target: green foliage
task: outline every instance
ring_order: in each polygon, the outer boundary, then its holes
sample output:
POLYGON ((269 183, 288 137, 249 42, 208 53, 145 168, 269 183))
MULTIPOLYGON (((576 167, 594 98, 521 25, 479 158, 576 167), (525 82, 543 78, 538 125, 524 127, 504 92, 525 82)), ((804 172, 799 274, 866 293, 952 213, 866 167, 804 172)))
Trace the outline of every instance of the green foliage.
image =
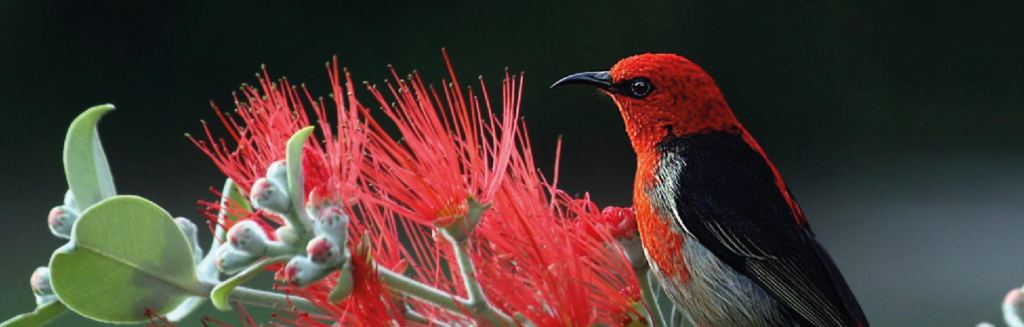
POLYGON ((292 202, 293 214, 297 216, 297 221, 291 221, 292 228, 299 232, 301 239, 308 240, 308 228, 311 224, 311 220, 303 209, 305 206, 303 199, 305 195, 303 173, 302 156, 306 142, 313 132, 314 127, 310 126, 297 131, 287 142, 286 155, 288 189, 292 202))
POLYGON ((93 107, 80 114, 72 123, 67 133, 64 147, 63 160, 67 181, 75 200, 78 210, 84 210, 90 206, 116 194, 112 176, 97 132, 96 126, 101 117, 114 109, 114 105, 106 104, 93 107))
POLYGON ((67 310, 66 306, 59 301, 52 301, 52 302, 39 306, 32 312, 19 315, 12 318, 0 324, 0 327, 32 327, 41 326, 46 324, 67 310))
MULTIPOLYGON (((115 106, 108 104, 91 107, 78 116, 72 123, 67 132, 64 145, 63 162, 66 176, 71 195, 74 201, 66 201, 68 206, 74 206, 76 211, 82 211, 103 200, 114 196, 116 192, 110 170, 98 134, 96 126, 101 118, 107 113, 113 110, 115 106)), ((20 327, 41 326, 56 318, 67 310, 67 306, 60 301, 53 301, 37 307, 35 311, 14 317, 0 324, 4 327, 20 327)), ((64 248, 71 248, 70 244, 64 248)))
POLYGON ((208 289, 197 280, 191 248, 185 236, 169 214, 154 203, 136 196, 116 196, 97 203, 83 212, 72 232, 72 242, 55 252, 50 263, 52 285, 60 300, 75 312, 96 320, 119 323, 143 322, 147 320, 146 309, 158 315, 166 315, 192 295, 206 296, 208 289))

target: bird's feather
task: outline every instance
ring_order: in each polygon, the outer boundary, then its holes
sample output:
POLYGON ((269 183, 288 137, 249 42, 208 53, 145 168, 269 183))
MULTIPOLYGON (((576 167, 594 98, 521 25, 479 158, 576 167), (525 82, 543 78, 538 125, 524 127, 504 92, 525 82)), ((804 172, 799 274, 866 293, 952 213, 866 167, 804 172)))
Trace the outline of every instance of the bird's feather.
POLYGON ((740 130, 733 132, 712 132, 667 139, 659 144, 659 150, 686 161, 685 167, 676 172, 660 172, 656 175, 675 174, 675 201, 676 222, 721 260, 737 271, 750 278, 807 323, 818 326, 851 326, 866 325, 866 319, 844 279, 829 256, 816 240, 795 202, 785 196, 785 185, 776 182, 776 173, 762 153, 744 139, 745 131, 740 130))

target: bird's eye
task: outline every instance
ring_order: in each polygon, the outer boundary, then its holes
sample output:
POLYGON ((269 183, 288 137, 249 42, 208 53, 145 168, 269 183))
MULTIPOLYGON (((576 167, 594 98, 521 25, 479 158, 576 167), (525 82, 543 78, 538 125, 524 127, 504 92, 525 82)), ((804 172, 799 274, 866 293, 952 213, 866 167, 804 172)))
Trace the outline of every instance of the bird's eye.
POLYGON ((638 78, 630 81, 630 92, 633 97, 642 98, 648 95, 651 91, 653 87, 649 80, 645 78, 638 78))

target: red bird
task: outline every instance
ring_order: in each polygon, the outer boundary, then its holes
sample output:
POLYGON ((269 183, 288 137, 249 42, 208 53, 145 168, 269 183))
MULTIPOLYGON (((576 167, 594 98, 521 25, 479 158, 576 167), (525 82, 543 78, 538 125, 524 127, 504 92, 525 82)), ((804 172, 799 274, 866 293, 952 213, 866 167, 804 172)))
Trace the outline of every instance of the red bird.
POLYGON ((646 255, 656 277, 676 305, 685 309, 697 326, 869 326, 866 318, 844 278, 825 249, 817 241, 803 213, 776 169, 755 140, 738 122, 713 79, 697 65, 682 57, 671 54, 644 54, 623 59, 609 71, 579 73, 565 77, 553 85, 583 84, 599 88, 613 98, 625 120, 625 126, 638 160, 634 191, 634 207, 646 255))

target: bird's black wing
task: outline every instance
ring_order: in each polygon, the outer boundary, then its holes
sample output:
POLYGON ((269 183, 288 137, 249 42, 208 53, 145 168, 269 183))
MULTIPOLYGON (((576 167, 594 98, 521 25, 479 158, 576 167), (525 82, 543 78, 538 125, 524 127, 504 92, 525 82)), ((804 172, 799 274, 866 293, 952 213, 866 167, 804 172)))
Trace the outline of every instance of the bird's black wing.
POLYGON ((668 140, 660 144, 664 160, 679 160, 674 165, 679 174, 675 179, 677 185, 672 185, 675 209, 682 227, 721 260, 759 285, 798 316, 815 326, 867 326, 866 319, 843 277, 828 254, 816 240, 806 223, 797 221, 803 218, 794 200, 791 206, 777 184, 775 173, 762 153, 752 147, 739 133, 712 132, 668 140))

